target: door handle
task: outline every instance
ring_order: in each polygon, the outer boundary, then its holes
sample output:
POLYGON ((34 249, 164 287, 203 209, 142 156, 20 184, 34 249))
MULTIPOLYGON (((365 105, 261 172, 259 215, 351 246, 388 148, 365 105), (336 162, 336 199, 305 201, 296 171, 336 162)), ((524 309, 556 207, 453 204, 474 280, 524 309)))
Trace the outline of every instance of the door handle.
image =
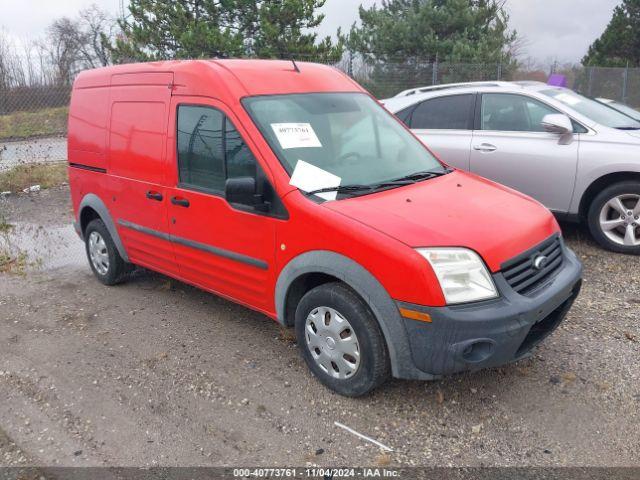
POLYGON ((496 146, 491 144, 484 143, 482 144, 473 146, 474 150, 482 152, 487 152, 487 153, 496 151, 497 147, 496 146))
POLYGON ((146 198, 149 199, 157 201, 161 201, 163 200, 163 196, 161 193, 153 191, 147 191, 146 194, 146 198))
POLYGON ((188 199, 180 197, 172 197, 170 202, 174 205, 179 206, 186 208, 190 207, 190 203, 188 199))

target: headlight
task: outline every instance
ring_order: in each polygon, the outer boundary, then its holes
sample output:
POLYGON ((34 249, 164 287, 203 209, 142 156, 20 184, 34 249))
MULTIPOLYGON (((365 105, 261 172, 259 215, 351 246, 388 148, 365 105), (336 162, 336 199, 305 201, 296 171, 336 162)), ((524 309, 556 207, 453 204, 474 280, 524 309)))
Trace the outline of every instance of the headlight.
POLYGON ((452 304, 463 303, 484 300, 497 297, 498 293, 489 272, 481 258, 473 251, 463 248, 421 248, 416 250, 429 261, 438 279, 447 303, 452 304))

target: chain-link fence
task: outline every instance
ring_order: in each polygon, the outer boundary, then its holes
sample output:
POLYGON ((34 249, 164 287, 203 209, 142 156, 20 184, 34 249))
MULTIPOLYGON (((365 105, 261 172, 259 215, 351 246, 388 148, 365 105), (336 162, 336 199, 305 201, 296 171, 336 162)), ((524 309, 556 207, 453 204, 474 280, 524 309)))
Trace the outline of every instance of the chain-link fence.
POLYGON ((640 68, 614 68, 590 67, 577 70, 576 83, 575 88, 578 90, 591 97, 607 98, 620 101, 636 108, 640 107, 640 68))
POLYGON ((66 160, 66 139, 68 110, 71 88, 67 86, 37 86, 6 89, 0 89, 0 172, 24 164, 62 161, 66 160))
POLYGON ((372 63, 352 60, 348 58, 335 65, 351 76, 379 98, 390 97, 404 90, 419 87, 462 82, 485 81, 519 81, 528 80, 546 82, 552 72, 565 76, 568 87, 590 97, 605 98, 619 101, 640 109, 640 68, 573 67, 548 71, 523 69, 512 65, 494 64, 407 62, 397 61, 372 63))
MULTIPOLYGON (((70 86, 29 86, 16 88, 0 89, 0 171, 25 163, 62 161, 66 159, 66 136, 68 105, 70 94, 70 86)), ((538 70, 526 70, 509 65, 497 64, 443 63, 414 60, 366 61, 361 57, 347 54, 339 62, 320 61, 337 67, 352 77, 379 98, 386 98, 410 88, 457 82, 497 80, 534 80, 546 82, 549 72, 538 70)), ((575 67, 555 71, 566 76, 568 86, 589 96, 611 98, 640 108, 640 68, 592 68, 575 67)), ((319 60, 303 58, 310 61, 319 60)))

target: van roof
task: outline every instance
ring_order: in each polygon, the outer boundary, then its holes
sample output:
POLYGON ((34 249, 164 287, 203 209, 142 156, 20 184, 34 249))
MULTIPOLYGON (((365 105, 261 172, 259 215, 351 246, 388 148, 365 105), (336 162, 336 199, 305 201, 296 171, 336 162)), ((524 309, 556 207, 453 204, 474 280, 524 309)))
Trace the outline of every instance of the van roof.
MULTIPOLYGON (((173 73, 173 88, 184 95, 203 95, 212 96, 212 88, 216 89, 216 97, 224 96, 224 91, 239 99, 245 96, 315 92, 349 92, 364 91, 359 85, 342 72, 330 66, 305 62, 297 62, 298 72, 294 67, 294 62, 286 60, 276 60, 214 59, 212 60, 192 60, 139 63, 118 65, 80 72, 74 84, 74 88, 90 88, 111 86, 114 75, 130 76, 126 83, 130 85, 153 85, 152 76, 140 74, 173 73)), ((157 75, 158 81, 166 82, 166 75, 157 75)))

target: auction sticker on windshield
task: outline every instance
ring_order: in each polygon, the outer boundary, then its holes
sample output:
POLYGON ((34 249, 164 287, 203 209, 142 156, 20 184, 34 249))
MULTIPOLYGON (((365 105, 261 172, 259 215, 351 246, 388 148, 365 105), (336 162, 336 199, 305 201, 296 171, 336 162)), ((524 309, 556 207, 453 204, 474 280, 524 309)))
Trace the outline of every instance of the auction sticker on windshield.
POLYGON ((321 148, 322 145, 311 125, 308 123, 273 123, 271 126, 282 148, 282 149, 303 148, 321 148))

